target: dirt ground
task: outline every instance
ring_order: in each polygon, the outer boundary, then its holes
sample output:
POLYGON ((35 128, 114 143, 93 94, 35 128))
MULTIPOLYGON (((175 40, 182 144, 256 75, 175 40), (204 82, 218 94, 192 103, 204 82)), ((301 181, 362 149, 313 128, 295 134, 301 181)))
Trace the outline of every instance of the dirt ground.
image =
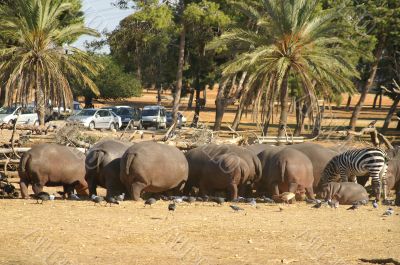
POLYGON ((312 209, 310 205, 300 202, 292 205, 272 204, 258 204, 256 208, 246 204, 239 205, 245 210, 237 213, 232 211, 227 203, 221 206, 210 203, 178 204, 176 212, 170 213, 167 209, 168 202, 159 201, 151 207, 144 208, 143 202, 126 201, 114 207, 99 206, 87 201, 65 201, 61 200, 49 201, 41 205, 32 200, 0 200, 0 264, 14 265, 65 264, 96 264, 100 265, 121 264, 253 264, 371 264, 360 260, 382 260, 390 258, 400 261, 400 207, 394 207, 395 214, 388 217, 381 217, 387 206, 381 206, 375 210, 370 204, 355 211, 346 210, 347 206, 340 206, 337 210, 329 208, 312 209))
MULTIPOLYGON (((144 208, 143 202, 126 201, 114 207, 99 206, 87 201, 65 201, 60 199, 39 205, 34 200, 10 199, 0 199, 0 265, 14 265, 125 264, 139 265, 144 264, 291 264, 333 264, 337 265, 354 264, 400 264, 400 207, 394 207, 395 214, 386 218, 381 215, 388 207, 384 205, 375 210, 370 204, 355 211, 347 211, 344 205, 335 210, 328 208, 312 209, 311 205, 301 202, 292 205, 272 204, 258 204, 257 208, 244 204, 239 205, 245 209, 235 214, 229 207, 229 203, 220 206, 210 203, 179 204, 175 212, 171 213, 167 211, 168 202, 158 202, 152 207, 144 208), (394 258, 398 263, 384 263, 387 258, 394 258)), ((378 119, 377 127, 381 126, 391 101, 384 97, 382 110, 373 110, 369 107, 374 99, 370 95, 367 100, 367 108, 363 110, 357 126, 366 126, 371 120, 378 119)), ((138 98, 121 101, 96 103, 96 107, 106 104, 133 104, 141 106, 155 103, 156 93, 152 91, 138 98)), ((324 125, 347 125, 351 113, 341 109, 335 109, 331 120, 326 118, 324 125)), ((214 93, 208 92, 207 110, 201 113, 200 121, 211 125, 214 118, 214 93)), ((121 132, 114 133, 97 131, 85 133, 102 137, 119 136, 121 132)), ((256 129, 249 114, 243 121, 242 129, 256 129)), ((224 117, 224 123, 230 123, 233 119, 235 106, 231 106, 224 117)), ((10 131, 0 131, 0 139, 6 143, 10 138, 10 131)), ((193 110, 182 109, 190 122, 193 115, 193 110)), ((44 188, 51 193, 62 188, 44 188)), ((289 117, 289 123, 294 123, 294 112, 289 117)), ((398 122, 392 121, 391 128, 395 127, 398 122)), ((337 143, 323 142, 328 146, 337 143)), ((352 104, 356 103, 358 98, 354 97, 352 104)))

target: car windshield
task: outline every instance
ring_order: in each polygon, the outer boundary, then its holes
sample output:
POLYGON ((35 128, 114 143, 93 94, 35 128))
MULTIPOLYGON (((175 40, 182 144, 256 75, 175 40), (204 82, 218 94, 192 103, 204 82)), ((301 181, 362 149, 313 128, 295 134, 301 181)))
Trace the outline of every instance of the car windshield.
POLYGON ((114 112, 118 115, 132 115, 132 111, 133 112, 131 109, 125 108, 119 108, 115 111, 114 112))
POLYGON ((144 109, 142 112, 142 116, 156 116, 158 115, 158 111, 160 110, 156 109, 144 109))
POLYGON ((96 112, 96 110, 89 110, 85 109, 87 110, 83 110, 79 112, 76 116, 93 116, 96 112))
POLYGON ((16 109, 17 108, 9 107, 2 107, 4 108, 0 108, 0 114, 12 114, 16 109))

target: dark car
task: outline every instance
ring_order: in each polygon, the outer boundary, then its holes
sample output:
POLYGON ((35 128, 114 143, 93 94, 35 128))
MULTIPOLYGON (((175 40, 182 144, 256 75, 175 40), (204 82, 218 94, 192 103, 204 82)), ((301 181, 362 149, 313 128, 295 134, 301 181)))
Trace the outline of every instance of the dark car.
POLYGON ((117 115, 121 118, 122 124, 122 128, 126 127, 130 123, 131 128, 135 127, 139 129, 143 128, 142 127, 141 116, 141 110, 138 108, 127 106, 112 106, 108 107, 103 107, 103 109, 109 109, 111 110, 117 115))

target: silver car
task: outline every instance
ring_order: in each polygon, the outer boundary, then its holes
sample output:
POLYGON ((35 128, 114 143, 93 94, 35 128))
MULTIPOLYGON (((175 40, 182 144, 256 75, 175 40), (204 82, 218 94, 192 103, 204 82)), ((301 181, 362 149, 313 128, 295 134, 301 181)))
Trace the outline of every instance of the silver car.
POLYGON ((33 107, 25 107, 23 108, 19 106, 20 107, 4 107, 0 108, 0 124, 5 124, 3 123, 12 124, 16 121, 17 118, 18 117, 17 123, 17 124, 36 125, 34 126, 39 125, 39 121, 38 116, 33 107), (20 109, 21 111, 19 118, 18 113, 20 109))
POLYGON ((114 113, 110 110, 106 109, 84 109, 72 116, 67 119, 68 122, 73 122, 78 123, 82 125, 87 128, 94 129, 100 129, 104 128, 109 129, 119 129, 122 125, 121 118, 114 113))

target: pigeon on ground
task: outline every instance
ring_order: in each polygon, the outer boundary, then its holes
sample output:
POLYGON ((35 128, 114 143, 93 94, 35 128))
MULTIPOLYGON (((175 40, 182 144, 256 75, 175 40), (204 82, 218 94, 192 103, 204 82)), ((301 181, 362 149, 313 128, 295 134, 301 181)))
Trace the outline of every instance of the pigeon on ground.
POLYGON ((394 211, 390 206, 383 214, 383 216, 389 216, 393 214, 394 212, 394 211))
POLYGON ((204 202, 208 202, 210 200, 209 196, 205 195, 202 197, 202 198, 204 202))
POLYGON ((105 206, 107 206, 109 204, 111 208, 112 204, 117 204, 118 206, 119 202, 113 197, 106 197, 105 199, 106 203, 105 206))
POLYGON ((50 196, 49 193, 45 192, 39 192, 38 194, 33 197, 37 200, 37 202, 38 204, 40 200, 40 204, 43 204, 44 201, 48 201, 50 196))
POLYGON ((314 204, 317 202, 315 201, 317 200, 313 199, 306 198, 306 203, 309 204, 314 204))
POLYGON ((221 205, 225 202, 225 198, 220 197, 216 197, 212 199, 212 201, 220 205, 221 205))
POLYGON ((190 204, 196 201, 196 198, 191 196, 187 197, 184 199, 184 201, 189 203, 190 204))
POLYGON ((256 200, 254 199, 252 200, 249 202, 248 202, 251 206, 256 207, 257 205, 256 200))
POLYGON ((267 203, 274 203, 276 202, 272 199, 265 196, 264 196, 261 198, 262 202, 267 203))
POLYGON ((145 208, 147 204, 148 205, 151 207, 151 205, 156 203, 156 199, 154 198, 150 198, 146 200, 144 204, 145 208))
POLYGON ((184 200, 180 197, 175 197, 177 198, 173 199, 173 202, 176 203, 182 203, 183 201, 184 200))
POLYGON ((168 205, 168 210, 171 211, 175 211, 176 209, 176 204, 174 203, 172 203, 168 205))
POLYGON ((244 209, 234 205, 230 205, 230 209, 231 208, 236 212, 241 211, 239 210, 244 210, 244 209))
POLYGON ((196 197, 196 201, 203 202, 204 201, 202 197, 196 197))
POLYGON ((123 193, 119 195, 114 198, 118 201, 124 201, 125 197, 125 193, 123 193))
POLYGON ((312 206, 312 208, 321 208, 322 204, 322 203, 320 200, 319 202, 317 201, 315 205, 312 206))
POLYGON ((69 196, 70 201, 71 200, 82 200, 78 197, 79 196, 73 193, 69 196))
POLYGON ((376 208, 374 209, 378 208, 378 204, 376 200, 374 200, 372 204, 373 206, 373 208, 376 208))
POLYGON ((352 207, 347 208, 347 210, 355 210, 359 208, 359 204, 356 203, 351 206, 352 207))
POLYGON ((94 203, 95 204, 100 204, 103 200, 104 202, 104 198, 100 196, 98 196, 94 194, 92 194, 91 199, 94 203))
POLYGON ((165 201, 169 201, 169 198, 166 196, 165 195, 161 195, 160 198, 161 200, 165 201))

